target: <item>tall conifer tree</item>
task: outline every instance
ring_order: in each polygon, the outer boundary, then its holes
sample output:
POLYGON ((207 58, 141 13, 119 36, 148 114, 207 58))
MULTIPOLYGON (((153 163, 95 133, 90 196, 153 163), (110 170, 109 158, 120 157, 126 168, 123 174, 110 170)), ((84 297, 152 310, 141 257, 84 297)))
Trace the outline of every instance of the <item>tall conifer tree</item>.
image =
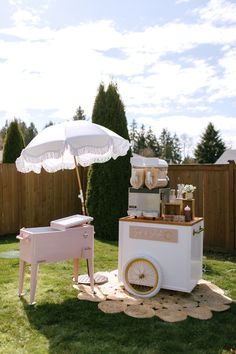
MULTIPOLYGON (((114 240, 118 238, 118 222, 120 217, 127 215, 128 199, 128 191, 130 175, 130 152, 125 156, 119 157, 115 160, 112 159, 105 163, 93 164, 90 168, 88 177, 87 198, 86 204, 89 215, 94 216, 94 222, 96 237, 103 239, 114 240)), ((104 126, 118 134, 124 138, 129 139, 126 116, 124 106, 119 94, 116 84, 111 82, 106 91, 103 84, 100 85, 93 109, 92 118, 92 122, 104 126)))
POLYGON ((73 120, 86 120, 86 116, 83 109, 81 107, 80 105, 76 111, 75 115, 73 116, 73 120))
POLYGON ((226 148, 225 144, 221 138, 220 135, 219 131, 215 129, 214 125, 210 122, 207 127, 201 138, 201 141, 198 143, 194 153, 195 158, 198 163, 215 163, 215 162, 222 154, 225 150, 226 148))
POLYGON ((3 155, 3 163, 15 163, 15 160, 20 156, 21 152, 24 147, 25 146, 23 137, 17 121, 18 120, 13 120, 10 124, 7 130, 7 131, 4 142, 3 155))
POLYGON ((179 140, 176 134, 172 136, 168 129, 164 128, 161 133, 160 138, 159 136, 160 146, 160 157, 164 159, 169 162, 176 164, 181 162, 181 149, 179 140))

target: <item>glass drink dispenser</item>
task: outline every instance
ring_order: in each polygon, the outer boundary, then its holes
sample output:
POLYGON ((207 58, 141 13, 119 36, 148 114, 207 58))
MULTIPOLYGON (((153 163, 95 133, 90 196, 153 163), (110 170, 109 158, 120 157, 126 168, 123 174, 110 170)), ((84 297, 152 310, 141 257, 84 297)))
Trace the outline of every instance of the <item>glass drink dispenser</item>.
POLYGON ((148 189, 161 188, 166 187, 168 183, 168 175, 167 177, 168 166, 167 162, 158 158, 146 158, 145 161, 145 184, 148 189))
POLYGON ((162 188, 167 186, 169 180, 167 175, 168 169, 168 165, 166 161, 158 158, 148 158, 140 156, 136 156, 131 158, 131 163, 132 169, 130 182, 132 187, 136 189, 142 188, 145 185, 149 190, 156 188, 162 188))
POLYGON ((131 174, 130 182, 132 187, 136 189, 143 187, 144 183, 145 175, 145 171, 143 163, 143 158, 141 157, 132 157, 131 159, 131 163, 132 167, 131 174))

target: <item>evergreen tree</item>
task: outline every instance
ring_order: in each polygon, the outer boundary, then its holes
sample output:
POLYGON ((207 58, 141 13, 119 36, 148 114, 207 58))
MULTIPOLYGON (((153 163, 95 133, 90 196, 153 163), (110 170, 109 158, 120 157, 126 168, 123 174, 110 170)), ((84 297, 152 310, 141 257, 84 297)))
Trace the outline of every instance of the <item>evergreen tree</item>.
POLYGON ((157 139, 150 126, 147 132, 143 123, 138 132, 137 128, 137 124, 135 120, 131 123, 130 137, 132 144, 132 149, 134 153, 148 157, 159 156, 160 152, 160 147, 157 139))
POLYGON ((9 125, 8 120, 6 120, 5 124, 0 131, 0 134, 4 140, 8 127, 9 127, 9 125))
POLYGON ((3 146, 5 138, 7 131, 7 130, 9 126, 8 120, 6 120, 5 124, 0 131, 0 139, 1 137, 0 149, 3 149, 3 146))
POLYGON ((179 139, 177 135, 178 134, 174 134, 172 139, 172 162, 176 164, 180 163, 182 159, 181 148, 181 144, 179 139))
POLYGON ((18 120, 18 124, 23 136, 25 144, 25 146, 29 144, 29 143, 38 133, 38 132, 33 122, 31 122, 29 127, 28 128, 24 121, 18 120))
POLYGON ((137 144, 138 136, 137 123, 134 118, 130 125, 130 128, 129 135, 132 147, 132 151, 135 153, 137 153, 137 144))
POLYGON ((86 120, 86 114, 85 116, 84 111, 81 107, 80 105, 76 111, 75 115, 73 116, 73 120, 86 120))
POLYGON ((153 156, 158 157, 160 154, 160 147, 156 136, 153 132, 151 128, 150 126, 146 134, 146 142, 147 146, 150 151, 150 156, 153 156))
MULTIPOLYGON (((3 141, 4 141, 2 137, 1 136, 0 134, 0 150, 4 149, 3 148, 3 141)), ((0 160, 0 162, 1 162, 1 161, 0 160)))
POLYGON ((176 134, 172 137, 170 132, 166 129, 163 129, 162 131, 159 139, 160 143, 160 157, 170 163, 175 163, 173 164, 180 163, 181 161, 181 151, 180 142, 176 134))
POLYGON ((51 120, 44 126, 43 130, 44 129, 50 126, 54 125, 54 124, 51 120))
MULTIPOLYGON (((128 203, 128 191, 130 175, 130 152, 125 156, 119 157, 115 160, 112 159, 105 163, 100 163, 94 164, 90 167, 88 177, 87 198, 86 202, 89 215, 94 216, 94 224, 96 233, 96 237, 109 240, 118 238, 118 222, 119 218, 126 215, 128 203)), ((100 85, 95 101, 93 109, 92 118, 93 123, 102 125, 115 132, 124 138, 129 140, 125 110, 118 91, 117 87, 114 83, 110 83, 106 91, 103 84, 100 85)))
POLYGON ((24 139, 25 141, 25 145, 28 145, 33 138, 38 134, 38 132, 33 122, 31 122, 25 133, 24 139))
MULTIPOLYGON (((29 143, 38 133, 38 132, 33 122, 31 122, 28 128, 25 122, 20 120, 21 119, 14 119, 18 122, 19 128, 21 131, 22 135, 24 139, 25 146, 29 144, 29 143)), ((3 143, 5 138, 7 130, 9 126, 8 121, 6 121, 5 125, 0 131, 0 138, 1 136, 3 143)))
POLYGON ((137 148, 135 152, 136 152, 141 155, 143 155, 143 153, 148 146, 147 147, 146 136, 146 130, 144 124, 142 124, 139 133, 138 131, 137 144, 137 148))
POLYGON ((19 127, 17 120, 15 120, 10 123, 4 142, 3 157, 3 163, 15 163, 15 160, 20 156, 21 152, 25 145, 24 142, 23 136, 19 127))
POLYGON ((196 160, 192 157, 188 155, 183 159, 182 164, 196 164, 196 160))
POLYGON ((201 140, 197 145, 195 150, 194 153, 195 158, 198 163, 215 163, 215 162, 222 154, 225 150, 226 146, 222 139, 221 139, 219 131, 215 129, 213 124, 210 122, 207 127, 201 138, 201 140))

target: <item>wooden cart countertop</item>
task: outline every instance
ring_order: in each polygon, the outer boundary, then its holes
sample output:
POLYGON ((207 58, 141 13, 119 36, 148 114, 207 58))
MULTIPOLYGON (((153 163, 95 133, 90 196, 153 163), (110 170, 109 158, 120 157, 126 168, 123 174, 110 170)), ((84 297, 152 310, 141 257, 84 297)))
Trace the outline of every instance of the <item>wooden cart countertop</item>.
POLYGON ((148 219, 143 217, 139 217, 127 216, 119 219, 119 221, 126 222, 133 222, 144 223, 161 224, 172 225, 187 226, 191 226, 203 220, 203 217, 195 217, 194 220, 193 220, 189 222, 180 222, 170 221, 166 221, 160 218, 158 219, 148 219))

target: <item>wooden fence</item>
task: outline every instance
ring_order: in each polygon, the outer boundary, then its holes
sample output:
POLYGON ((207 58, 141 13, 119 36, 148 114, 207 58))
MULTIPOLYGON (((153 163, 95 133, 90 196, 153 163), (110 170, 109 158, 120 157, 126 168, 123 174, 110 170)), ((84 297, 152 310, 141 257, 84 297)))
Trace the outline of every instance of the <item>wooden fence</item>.
POLYGON ((236 251, 236 165, 233 163, 222 165, 170 165, 168 174, 170 179, 170 187, 175 188, 178 183, 192 184, 196 186, 197 190, 193 193, 196 200, 196 215, 204 217, 205 230, 204 235, 204 247, 210 249, 230 251, 236 251))
MULTIPOLYGON (((81 213, 81 205, 78 196, 78 188, 74 169, 71 171, 61 171, 51 174, 44 172, 38 175, 33 173, 23 174, 17 172, 14 164, 0 164, 0 235, 13 233, 17 233, 20 227, 28 227, 48 225, 51 220, 70 215, 81 213)), ((204 216, 205 229, 204 240, 204 247, 210 249, 230 251, 236 252, 236 165, 233 163, 223 165, 170 165, 168 172, 171 188, 176 188, 178 183, 193 184, 198 188, 194 193, 196 201, 196 216, 204 216)), ((87 169, 81 170, 83 187, 86 188, 86 181, 87 169)))
MULTIPOLYGON (((43 171, 39 174, 32 173, 24 174, 17 172, 14 164, 0 164, 0 235, 17 233, 21 227, 45 226, 50 224, 50 221, 59 218, 79 213, 81 213, 81 205, 78 196, 79 192, 75 172, 74 170, 59 171, 55 173, 47 173, 43 171)), ((82 184, 86 183, 85 179, 82 175, 82 184)))

